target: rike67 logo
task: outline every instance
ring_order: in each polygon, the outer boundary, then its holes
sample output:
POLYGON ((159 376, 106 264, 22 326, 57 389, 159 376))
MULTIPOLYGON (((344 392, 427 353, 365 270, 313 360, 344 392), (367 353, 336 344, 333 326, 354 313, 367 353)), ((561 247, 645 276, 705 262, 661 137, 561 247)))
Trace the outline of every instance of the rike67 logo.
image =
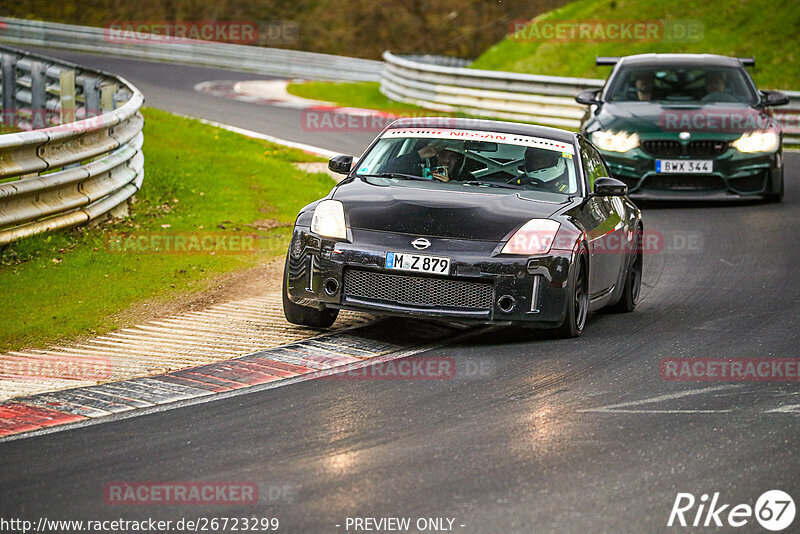
POLYGON ((668 521, 667 526, 696 527, 721 527, 725 526, 737 528, 753 524, 753 518, 762 527, 770 531, 782 531, 791 525, 795 517, 795 504, 791 496, 780 490, 771 490, 764 493, 757 499, 754 508, 747 504, 739 504, 733 505, 721 502, 719 492, 715 492, 710 499, 708 494, 701 495, 698 501, 692 493, 678 493, 674 502, 668 521))

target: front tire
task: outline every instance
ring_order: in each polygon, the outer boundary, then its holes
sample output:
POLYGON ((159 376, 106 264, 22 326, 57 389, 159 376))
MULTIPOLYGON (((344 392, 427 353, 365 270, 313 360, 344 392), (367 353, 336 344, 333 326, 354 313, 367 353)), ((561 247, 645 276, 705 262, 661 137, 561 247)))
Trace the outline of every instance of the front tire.
POLYGON ((571 286, 570 297, 567 306, 567 312, 563 323, 552 331, 557 337, 566 338, 574 338, 580 336, 585 326, 588 313, 589 304, 588 271, 588 256, 582 249, 575 264, 575 271, 571 286))
POLYGON ((778 203, 782 202, 784 195, 784 180, 782 176, 779 191, 776 193, 772 193, 765 195, 764 199, 765 203, 778 203))
POLYGON ((286 320, 291 323, 316 328, 328 328, 334 323, 339 313, 339 309, 325 308, 321 310, 311 307, 303 306, 296 304, 289 299, 288 294, 288 269, 289 259, 287 254, 284 270, 282 289, 282 295, 283 309, 286 320))

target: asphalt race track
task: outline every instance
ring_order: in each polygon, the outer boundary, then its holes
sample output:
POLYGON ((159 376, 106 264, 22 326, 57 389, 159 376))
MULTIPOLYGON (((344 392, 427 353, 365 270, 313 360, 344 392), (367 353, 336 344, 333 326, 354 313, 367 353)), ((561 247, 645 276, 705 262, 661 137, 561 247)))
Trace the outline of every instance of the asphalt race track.
MULTIPOLYGON (((792 229, 800 226, 800 153, 786 153, 786 200, 781 204, 644 205, 645 229, 663 235, 664 248, 645 257, 643 299, 631 315, 594 314, 579 340, 553 340, 540 333, 503 328, 426 354, 484 364, 474 374, 447 380, 311 380, 129 419, 0 443, 0 514, 11 517, 77 519, 216 517, 278 517, 281 532, 345 532, 347 517, 454 518, 454 532, 675 532, 666 525, 678 492, 719 494, 720 503, 753 505, 760 494, 776 488, 800 496, 797 444, 800 439, 800 392, 794 382, 675 382, 661 378, 661 359, 676 357, 797 357, 800 298, 800 242, 792 229), (247 481, 263 488, 257 506, 114 506, 104 502, 104 486, 111 481, 189 481, 194 480, 247 481)), ((142 89, 149 106, 198 116, 333 150, 360 153, 373 134, 321 134, 301 129, 298 110, 243 103, 194 93, 193 84, 206 80, 264 78, 245 74, 52 51, 53 55, 118 73, 142 89)), ((759 529, 753 519, 739 532, 759 529)))

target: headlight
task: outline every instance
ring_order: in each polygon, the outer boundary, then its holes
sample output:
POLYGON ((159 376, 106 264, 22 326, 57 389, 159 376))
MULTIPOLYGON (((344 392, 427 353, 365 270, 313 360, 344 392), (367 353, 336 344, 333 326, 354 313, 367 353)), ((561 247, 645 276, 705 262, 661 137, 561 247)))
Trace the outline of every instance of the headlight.
POLYGON ((626 132, 597 131, 592 133, 592 140, 595 145, 602 150, 623 153, 639 146, 639 139, 636 133, 629 134, 626 132))
POLYGON ((339 201, 335 200, 323 200, 315 208, 311 223, 311 231, 322 236, 346 239, 347 235, 343 204, 339 201))
POLYGON ((519 254, 523 255, 538 254, 543 254, 549 252, 561 223, 547 219, 532 219, 526 223, 518 230, 513 235, 507 242, 503 248, 500 254, 519 254))
POLYGON ((732 146, 741 152, 745 153, 766 152, 772 152, 778 149, 780 142, 779 135, 773 131, 753 131, 755 132, 745 133, 738 139, 732 143, 732 146))

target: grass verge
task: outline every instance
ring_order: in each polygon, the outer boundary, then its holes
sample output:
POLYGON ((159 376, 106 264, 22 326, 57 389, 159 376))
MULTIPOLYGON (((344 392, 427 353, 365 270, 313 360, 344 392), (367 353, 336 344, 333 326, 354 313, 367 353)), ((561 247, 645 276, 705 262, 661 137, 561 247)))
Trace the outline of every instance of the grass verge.
POLYGON ((0 250, 0 292, 3 296, 4 310, 0 317, 0 351, 6 351, 101 333, 124 325, 119 323, 120 312, 134 304, 161 302, 209 288, 218 275, 259 265, 284 252, 298 208, 326 194, 334 184, 327 174, 309 174, 293 167, 292 162, 323 161, 301 151, 253 139, 153 109, 145 109, 145 180, 127 219, 24 239, 0 250), (227 246, 211 253, 146 253, 156 239, 166 249, 164 238, 201 238, 207 235, 216 240, 227 234, 227 246), (230 235, 249 238, 252 247, 231 246, 230 235))
POLYGON ((422 107, 398 102, 390 99, 380 92, 378 82, 306 82, 302 83, 290 83, 286 91, 293 95, 308 99, 326 101, 338 106, 353 107, 383 111, 400 115, 406 115, 413 114, 420 117, 420 112, 426 113, 437 114, 422 107))
POLYGON ((398 102, 390 99, 380 92, 378 82, 304 82, 288 84, 287 91, 291 94, 305 98, 325 101, 337 106, 362 108, 395 114, 400 118, 405 117, 415 118, 420 117, 442 117, 465 118, 486 118, 459 112, 442 112, 415 105, 398 102))

